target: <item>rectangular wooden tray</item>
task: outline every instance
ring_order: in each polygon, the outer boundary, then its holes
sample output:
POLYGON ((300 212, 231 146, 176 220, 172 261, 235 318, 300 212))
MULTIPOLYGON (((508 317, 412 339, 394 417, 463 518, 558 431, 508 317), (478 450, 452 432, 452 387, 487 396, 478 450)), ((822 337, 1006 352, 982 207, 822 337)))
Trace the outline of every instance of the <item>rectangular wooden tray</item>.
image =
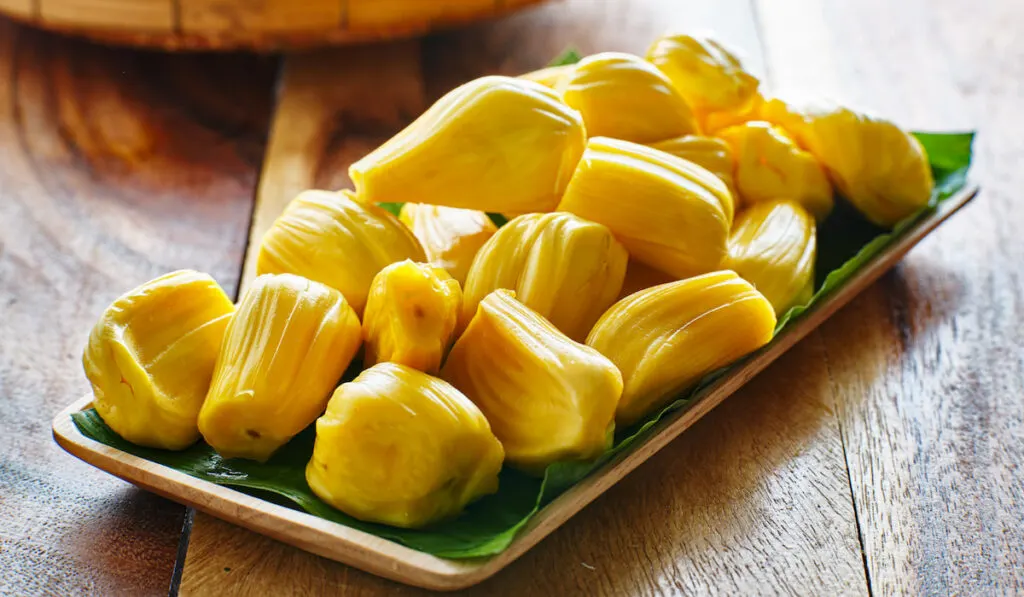
POLYGON ((73 424, 70 414, 90 407, 91 396, 81 398, 59 413, 52 423, 54 439, 72 455, 140 487, 238 525, 308 551, 401 582, 431 589, 452 590, 476 584, 500 571, 702 417, 882 275, 936 227, 974 198, 979 189, 972 185, 942 203, 936 212, 925 218, 862 269, 840 289, 813 307, 777 336, 767 349, 715 383, 701 398, 665 417, 647 440, 626 451, 566 491, 540 511, 520 533, 506 551, 492 557, 473 560, 449 560, 414 550, 400 544, 193 477, 110 447, 83 436, 73 424))

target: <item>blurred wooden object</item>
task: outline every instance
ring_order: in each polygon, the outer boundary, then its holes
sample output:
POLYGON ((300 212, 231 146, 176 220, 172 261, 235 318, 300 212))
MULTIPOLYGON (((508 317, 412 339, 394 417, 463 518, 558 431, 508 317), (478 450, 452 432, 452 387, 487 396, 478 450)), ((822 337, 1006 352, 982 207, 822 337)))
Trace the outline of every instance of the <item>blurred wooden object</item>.
POLYGON ((248 49, 268 51, 365 42, 421 35, 431 31, 502 15, 545 0, 0 0, 0 13, 39 27, 109 43, 153 47, 171 50, 207 50, 248 49))

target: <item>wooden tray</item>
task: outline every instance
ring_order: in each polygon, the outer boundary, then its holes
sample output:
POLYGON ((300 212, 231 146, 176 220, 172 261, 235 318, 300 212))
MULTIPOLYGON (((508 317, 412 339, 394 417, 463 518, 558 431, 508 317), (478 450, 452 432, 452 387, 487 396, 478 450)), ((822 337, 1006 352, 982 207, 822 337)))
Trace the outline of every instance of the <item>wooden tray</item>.
POLYGON ((241 526, 314 553, 401 582, 432 589, 453 590, 476 584, 500 571, 711 410, 888 270, 925 236, 975 197, 979 189, 972 185, 941 204, 936 212, 916 224, 901 238, 862 269, 839 290, 815 306, 777 336, 766 349, 727 376, 718 380, 701 398, 665 417, 647 440, 626 451, 565 492, 540 511, 520 533, 506 551, 492 557, 473 560, 450 560, 433 556, 363 532, 198 479, 107 446, 81 435, 69 416, 90 406, 91 395, 76 401, 57 415, 53 422, 53 436, 64 449, 78 458, 143 488, 241 526))

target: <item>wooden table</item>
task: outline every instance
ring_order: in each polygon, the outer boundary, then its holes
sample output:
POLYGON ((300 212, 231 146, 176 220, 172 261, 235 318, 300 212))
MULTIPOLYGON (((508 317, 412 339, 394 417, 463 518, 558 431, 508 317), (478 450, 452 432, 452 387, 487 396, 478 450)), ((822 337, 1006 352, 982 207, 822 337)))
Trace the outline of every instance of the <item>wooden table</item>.
POLYGON ((245 273, 246 249, 284 202, 303 187, 343 187, 346 165, 392 134, 451 86, 484 73, 517 73, 541 66, 569 43, 587 52, 611 49, 638 52, 665 28, 712 28, 745 52, 748 66, 776 89, 811 89, 870 106, 913 128, 978 128, 974 177, 984 188, 981 199, 914 251, 906 261, 705 419, 512 566, 473 593, 508 595, 735 593, 852 594, 1007 594, 1024 592, 1024 362, 1024 242, 1024 205, 1017 196, 1024 183, 1024 4, 1008 0, 836 0, 577 0, 560 2, 506 20, 416 41, 278 58, 243 56, 168 56, 102 48, 0 24, 0 595, 150 595, 178 589, 182 595, 413 594, 418 592, 265 539, 132 488, 65 455, 48 437, 51 415, 87 390, 79 355, 91 322, 119 292, 166 271, 184 266, 209 271, 227 288, 236 289, 245 273))

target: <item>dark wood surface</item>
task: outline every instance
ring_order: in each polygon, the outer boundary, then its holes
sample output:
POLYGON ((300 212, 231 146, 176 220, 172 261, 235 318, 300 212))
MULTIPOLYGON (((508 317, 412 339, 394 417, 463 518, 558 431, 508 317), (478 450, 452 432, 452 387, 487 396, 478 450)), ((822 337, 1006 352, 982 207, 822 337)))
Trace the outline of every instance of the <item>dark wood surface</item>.
POLYGON ((271 102, 274 61, 248 58, 177 57, 109 50, 22 29, 0 21, 0 481, 0 595, 165 595, 177 553, 185 510, 70 458, 50 439, 48 420, 73 397, 89 390, 81 368, 81 352, 91 324, 119 293, 165 271, 186 267, 210 271, 230 292, 236 287, 271 102))
MULTIPOLYGON (((53 412, 87 389, 79 365, 80 348, 92 320, 118 292, 160 272, 186 266, 208 270, 230 290, 238 283, 251 216, 254 229, 299 187, 345 185, 344 167, 450 87, 480 74, 535 69, 571 42, 584 51, 641 51, 652 36, 669 27, 711 27, 743 50, 752 69, 782 90, 817 91, 874 108, 913 128, 978 128, 974 177, 984 187, 981 198, 912 253, 906 261, 736 395, 511 567, 476 590, 481 594, 953 594, 1024 593, 1024 482, 1018 470, 1024 456, 1024 330, 1021 326, 1024 209, 1016 196, 1024 183, 1020 106, 1024 104, 1024 6, 1017 2, 749 0, 709 1, 571 0, 536 9, 503 21, 400 44, 287 58, 272 128, 268 125, 274 64, 267 59, 158 56, 105 50, 0 25, 0 368, 0 594, 154 594, 166 592, 178 542, 182 509, 78 464, 50 442, 45 423, 53 412), (259 202, 252 201, 262 161, 259 202)), ((411 594, 417 592, 200 515, 183 565, 182 594, 411 594)))

